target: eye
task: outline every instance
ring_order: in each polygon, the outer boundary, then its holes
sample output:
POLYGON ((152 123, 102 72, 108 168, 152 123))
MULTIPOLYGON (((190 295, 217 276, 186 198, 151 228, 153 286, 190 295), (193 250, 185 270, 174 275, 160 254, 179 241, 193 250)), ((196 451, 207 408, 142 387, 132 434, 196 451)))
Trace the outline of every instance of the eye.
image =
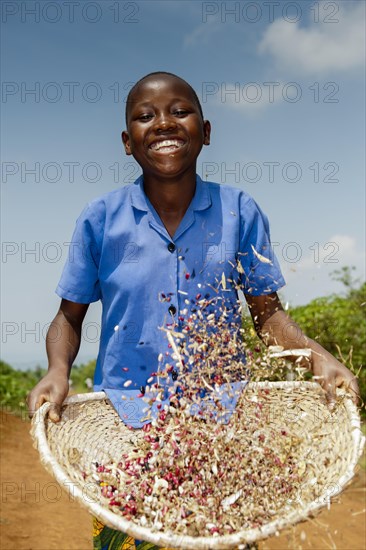
POLYGON ((189 111, 184 109, 176 109, 174 112, 175 115, 179 117, 183 117, 188 115, 189 113, 189 111))
POLYGON ((146 113, 142 114, 137 117, 138 119, 138 120, 142 121, 146 121, 150 120, 153 116, 152 114, 151 114, 146 113))

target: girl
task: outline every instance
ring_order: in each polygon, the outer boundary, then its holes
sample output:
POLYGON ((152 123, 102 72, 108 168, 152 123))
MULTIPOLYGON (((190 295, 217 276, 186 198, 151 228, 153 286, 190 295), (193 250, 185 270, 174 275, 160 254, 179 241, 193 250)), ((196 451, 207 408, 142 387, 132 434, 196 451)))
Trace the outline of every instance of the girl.
MULTIPOLYGON (((311 371, 324 389, 330 406, 334 405, 336 386, 346 385, 357 397, 358 387, 354 375, 318 344, 304 335, 299 327, 285 313, 276 292, 285 284, 271 246, 267 219, 255 202, 244 191, 210 182, 203 182, 196 174, 196 162, 202 147, 210 143, 210 122, 204 119, 198 97, 189 84, 172 73, 156 72, 143 77, 130 91, 126 106, 126 130, 121 134, 126 154, 134 157, 142 169, 142 176, 133 184, 111 192, 89 204, 78 219, 66 265, 56 292, 62 298, 60 308, 50 327, 46 342, 49 365, 48 373, 31 392, 28 399, 30 415, 45 401, 51 402, 50 419, 59 422, 61 406, 68 392, 70 370, 79 349, 82 323, 90 303, 100 299, 103 305, 101 339, 94 381, 94 390, 104 390, 124 420, 136 428, 142 426, 138 399, 129 400, 129 409, 125 408, 122 393, 134 398, 141 392, 158 363, 158 356, 166 351, 167 343, 161 327, 168 322, 178 326, 186 303, 195 305, 197 295, 212 299, 217 280, 224 274, 225 280, 239 279, 233 268, 240 262, 240 282, 258 334, 267 345, 281 345, 284 349, 311 348, 311 371)), ((94 549, 156 548, 150 544, 134 540, 95 522, 94 549)), ((229 304, 230 320, 240 326, 235 289, 225 289, 225 303, 229 304)))

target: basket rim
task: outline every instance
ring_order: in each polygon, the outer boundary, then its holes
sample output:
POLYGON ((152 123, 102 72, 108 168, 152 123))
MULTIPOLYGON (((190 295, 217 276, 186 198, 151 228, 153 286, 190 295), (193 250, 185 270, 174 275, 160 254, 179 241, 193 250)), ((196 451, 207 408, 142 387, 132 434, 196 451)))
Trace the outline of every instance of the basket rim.
MULTIPOLYGON (((247 542, 249 543, 269 537, 278 531, 306 519, 309 515, 326 506, 330 506, 330 501, 339 494, 354 476, 354 470, 361 455, 366 438, 362 435, 360 417, 356 406, 349 397, 344 399, 344 403, 352 432, 352 439, 353 443, 352 456, 348 466, 347 472, 340 477, 330 494, 326 492, 303 508, 294 510, 287 513, 285 518, 278 518, 265 524, 264 526, 240 531, 226 535, 203 537, 195 537, 187 535, 180 535, 167 531, 154 531, 149 528, 138 525, 113 512, 90 498, 79 485, 70 478, 67 472, 59 463, 53 455, 48 444, 46 432, 46 419, 50 406, 49 402, 44 403, 36 412, 32 421, 32 436, 39 451, 42 464, 55 478, 60 485, 66 490, 85 508, 92 514, 115 530, 126 532, 131 536, 141 540, 147 540, 157 545, 200 550, 221 550, 234 547, 247 542)), ((262 381, 249 383, 248 388, 287 390, 289 393, 292 389, 299 388, 311 390, 318 394, 325 394, 319 383, 304 381, 262 381)), ((109 401, 108 396, 102 391, 69 396, 64 402, 63 406, 86 403, 96 401, 109 401)), ((337 394, 341 396, 348 396, 344 390, 337 390, 337 394)))

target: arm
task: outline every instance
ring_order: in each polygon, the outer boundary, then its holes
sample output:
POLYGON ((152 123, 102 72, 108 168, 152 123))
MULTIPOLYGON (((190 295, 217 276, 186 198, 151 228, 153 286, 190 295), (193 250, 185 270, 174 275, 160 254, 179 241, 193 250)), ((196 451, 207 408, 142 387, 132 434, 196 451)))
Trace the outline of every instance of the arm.
POLYGON ((30 417, 44 402, 49 401, 51 405, 49 416, 52 421, 57 422, 60 420, 60 413, 62 404, 68 393, 69 387, 69 376, 73 362, 78 352, 80 345, 82 323, 88 308, 90 304, 79 304, 62 299, 60 308, 50 326, 46 338, 46 347, 49 365, 47 373, 28 395, 27 401, 30 417))
POLYGON ((285 349, 308 348, 312 351, 311 358, 311 369, 314 376, 321 385, 325 391, 329 405, 333 408, 336 398, 335 388, 343 385, 351 391, 354 402, 358 402, 359 390, 356 378, 347 368, 315 341, 307 337, 296 323, 286 314, 276 293, 266 295, 256 296, 245 295, 257 334, 267 346, 274 345, 280 345, 285 349))

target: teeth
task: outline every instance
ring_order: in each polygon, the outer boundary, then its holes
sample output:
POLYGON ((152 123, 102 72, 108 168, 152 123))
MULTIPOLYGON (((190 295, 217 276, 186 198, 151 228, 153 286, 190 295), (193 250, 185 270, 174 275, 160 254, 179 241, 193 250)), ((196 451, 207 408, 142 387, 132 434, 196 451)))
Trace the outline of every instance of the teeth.
POLYGON ((151 148, 155 150, 160 150, 161 148, 168 147, 173 147, 178 148, 182 146, 183 144, 183 142, 182 141, 174 140, 164 140, 162 141, 156 142, 151 145, 151 148))

